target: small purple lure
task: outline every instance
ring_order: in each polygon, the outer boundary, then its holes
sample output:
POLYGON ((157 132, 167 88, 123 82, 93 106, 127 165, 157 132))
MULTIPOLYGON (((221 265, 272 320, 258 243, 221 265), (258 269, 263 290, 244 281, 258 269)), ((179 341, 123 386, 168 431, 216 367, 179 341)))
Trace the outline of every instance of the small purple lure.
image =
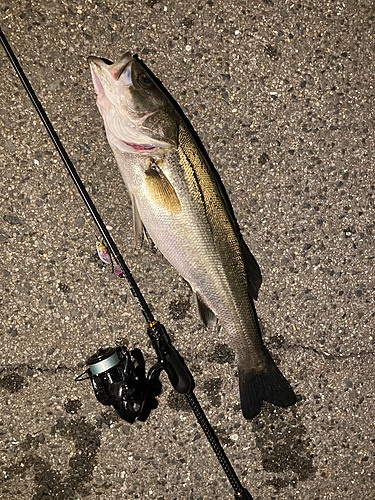
POLYGON ((112 260, 109 252, 106 246, 99 240, 98 240, 96 245, 97 249, 98 255, 101 261, 107 264, 112 264, 112 260))
POLYGON ((113 262, 109 251, 105 244, 103 243, 99 240, 97 240, 97 244, 96 244, 98 256, 99 256, 100 260, 106 264, 111 264, 112 268, 112 272, 113 272, 121 278, 123 273, 119 270, 114 270, 113 262))

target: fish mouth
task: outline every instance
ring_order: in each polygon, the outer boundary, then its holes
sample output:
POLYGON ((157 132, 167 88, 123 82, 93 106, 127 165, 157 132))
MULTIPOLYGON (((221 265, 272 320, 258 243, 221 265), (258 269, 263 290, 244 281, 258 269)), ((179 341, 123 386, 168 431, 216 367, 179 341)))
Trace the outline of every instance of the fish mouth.
POLYGON ((119 59, 113 63, 111 61, 94 56, 87 57, 89 62, 92 74, 97 76, 101 75, 112 78, 114 81, 118 81, 123 74, 122 83, 123 85, 128 87, 132 85, 131 70, 132 63, 134 59, 130 52, 125 52, 119 59))

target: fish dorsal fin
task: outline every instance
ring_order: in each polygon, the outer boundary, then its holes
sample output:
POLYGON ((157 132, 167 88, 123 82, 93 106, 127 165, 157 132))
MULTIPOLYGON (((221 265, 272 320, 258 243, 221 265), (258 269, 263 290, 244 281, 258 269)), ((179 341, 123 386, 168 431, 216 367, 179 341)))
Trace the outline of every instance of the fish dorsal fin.
POLYGON ((245 243, 240 236, 240 246, 244 264, 247 279, 248 293, 252 299, 257 300, 258 296, 258 291, 262 282, 262 278, 260 270, 258 265, 254 257, 245 243))
POLYGON ((200 317, 205 327, 213 327, 217 325, 217 321, 218 321, 216 316, 213 312, 202 300, 196 292, 194 292, 194 299, 199 317, 200 317))
POLYGON ((139 214, 139 213, 135 199, 134 195, 131 196, 132 202, 133 215, 134 237, 134 242, 135 248, 140 240, 140 245, 141 247, 143 242, 144 228, 143 223, 139 214))
POLYGON ((181 210, 181 206, 180 201, 176 192, 172 185, 162 171, 157 162, 151 160, 149 168, 145 172, 146 193, 150 200, 160 207, 169 212, 177 212, 181 210))
POLYGON ((260 270, 258 264, 243 240, 240 230, 227 194, 218 174, 211 164, 206 162, 205 159, 199 152, 193 138, 183 122, 179 127, 179 150, 182 163, 188 165, 190 169, 194 170, 194 173, 189 173, 190 177, 195 179, 197 193, 200 189, 201 196, 207 215, 210 219, 211 224, 216 227, 220 226, 220 231, 225 221, 224 217, 218 224, 216 208, 220 198, 228 219, 228 223, 232 226, 239 242, 241 253, 247 279, 248 291, 249 296, 256 300, 258 295, 258 290, 262 281, 260 270), (187 158, 184 163, 183 158, 187 158))

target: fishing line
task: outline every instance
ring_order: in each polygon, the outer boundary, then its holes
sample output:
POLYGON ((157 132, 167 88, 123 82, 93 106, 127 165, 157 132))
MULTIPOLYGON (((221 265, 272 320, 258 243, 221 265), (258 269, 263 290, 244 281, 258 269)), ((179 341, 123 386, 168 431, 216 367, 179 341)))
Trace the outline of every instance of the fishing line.
POLYGON ((97 399, 103 404, 113 406, 121 417, 132 424, 137 417, 141 420, 147 418, 160 391, 158 385, 160 372, 164 370, 176 392, 184 394, 221 465, 234 491, 234 498, 238 500, 253 500, 252 496, 241 484, 232 466, 193 392, 194 380, 183 359, 172 345, 168 334, 163 325, 155 319, 116 245, 108 231, 44 110, 3 33, 0 28, 0 39, 5 51, 49 134, 51 139, 103 238, 112 256, 118 265, 147 323, 147 332, 157 355, 158 362, 150 369, 146 378, 143 354, 138 348, 128 352, 125 346, 114 348, 100 349, 86 360, 88 369, 75 380, 90 379, 97 399))

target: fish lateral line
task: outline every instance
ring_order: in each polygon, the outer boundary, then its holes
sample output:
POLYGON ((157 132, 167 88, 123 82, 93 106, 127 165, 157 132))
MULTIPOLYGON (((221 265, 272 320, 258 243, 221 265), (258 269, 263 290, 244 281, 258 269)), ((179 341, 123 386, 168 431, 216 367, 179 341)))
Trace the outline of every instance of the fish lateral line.
POLYGON ((187 179, 192 176, 195 182, 199 196, 203 206, 204 212, 207 216, 207 207, 205 198, 203 190, 198 176, 195 170, 194 165, 194 161, 189 157, 188 153, 185 149, 184 145, 179 140, 178 151, 179 155, 184 172, 187 179))

